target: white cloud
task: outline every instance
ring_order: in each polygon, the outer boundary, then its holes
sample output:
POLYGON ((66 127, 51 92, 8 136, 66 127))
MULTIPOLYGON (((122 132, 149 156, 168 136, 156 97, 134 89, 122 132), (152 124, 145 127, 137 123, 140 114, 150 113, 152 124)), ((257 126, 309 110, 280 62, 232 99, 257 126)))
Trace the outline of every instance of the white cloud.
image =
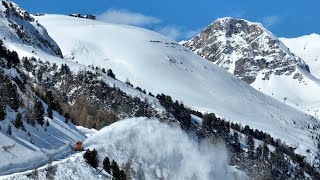
POLYGON ((159 33, 164 35, 172 39, 177 40, 188 40, 192 38, 197 35, 200 31, 199 29, 194 30, 190 30, 182 27, 180 26, 163 26, 165 27, 156 28, 155 30, 159 33))
POLYGON ((174 26, 166 26, 164 27, 163 27, 156 29, 156 31, 170 38, 175 39, 176 39, 181 36, 181 32, 179 28, 174 26))
POLYGON ((97 19, 101 21, 112 23, 123 24, 138 26, 148 26, 160 23, 162 21, 159 19, 154 17, 141 14, 142 13, 131 12, 127 10, 121 9, 122 10, 110 9, 108 10, 102 14, 97 16, 97 19))
POLYGON ((264 17, 262 20, 262 23, 265 25, 263 26, 270 27, 280 22, 280 17, 276 16, 266 16, 268 17, 264 17))
POLYGON ((151 16, 150 16, 135 12, 132 12, 128 10, 122 9, 110 9, 105 12, 97 16, 97 20, 106 22, 110 23, 123 24, 136 26, 145 27, 152 30, 164 35, 175 40, 188 40, 192 38, 200 32, 200 29, 192 30, 186 28, 182 26, 174 25, 165 25, 162 21, 161 19, 151 16))

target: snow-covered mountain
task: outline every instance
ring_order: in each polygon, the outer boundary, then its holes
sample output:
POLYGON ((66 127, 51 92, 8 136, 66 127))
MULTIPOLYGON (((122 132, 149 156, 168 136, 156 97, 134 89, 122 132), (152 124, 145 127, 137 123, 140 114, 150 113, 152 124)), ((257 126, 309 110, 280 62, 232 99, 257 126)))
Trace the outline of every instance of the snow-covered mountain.
MULTIPOLYGON (((307 149, 316 150, 314 141, 310 136, 309 127, 319 124, 317 120, 268 96, 264 95, 224 70, 216 66, 168 38, 151 31, 131 26, 110 24, 101 22, 59 15, 46 15, 37 17, 38 21, 48 30, 49 34, 59 45, 65 58, 80 64, 91 65, 113 70, 119 80, 124 81, 128 80, 133 84, 143 88, 154 94, 164 93, 171 96, 174 100, 183 101, 186 106, 205 112, 213 112, 234 122, 250 125, 253 129, 260 129, 297 147, 297 152, 305 154, 307 149)), ((293 58, 292 61, 300 62, 303 67, 303 61, 293 58)), ((313 133, 318 133, 318 129, 314 128, 313 133)))
MULTIPOLYGON (((74 111, 75 107, 97 104, 88 108, 78 109, 76 117, 85 121, 84 126, 91 126, 96 112, 102 114, 101 123, 109 114, 103 114, 105 109, 113 110, 120 107, 118 100, 125 100, 121 104, 129 103, 121 108, 131 111, 138 105, 148 106, 137 110, 143 110, 142 114, 151 109, 157 116, 169 118, 175 125, 179 124, 171 112, 184 116, 185 112, 193 123, 189 127, 200 131, 202 119, 191 114, 184 107, 203 112, 212 112, 225 119, 225 121, 215 118, 210 120, 222 123, 223 128, 238 132, 243 138, 254 132, 279 148, 282 141, 290 146, 288 149, 307 157, 307 161, 312 164, 318 152, 317 140, 320 134, 318 119, 297 110, 258 91, 233 75, 166 37, 145 29, 130 26, 113 24, 61 15, 26 16, 29 20, 19 18, 11 20, 5 15, 8 8, 12 10, 12 14, 28 14, 16 5, 6 1, 3 5, 3 15, 0 19, 4 22, 2 35, 5 47, 18 53, 20 57, 27 56, 21 63, 13 64, 9 61, 1 64, 4 72, 10 75, 12 83, 19 85, 16 74, 28 74, 28 86, 34 87, 27 91, 22 91, 22 96, 26 97, 30 94, 37 94, 31 90, 36 90, 39 95, 33 95, 34 99, 41 99, 40 91, 54 90, 60 100, 65 112, 74 111), (10 25, 11 21, 17 23, 31 24, 27 29, 21 28, 30 38, 20 37, 10 25), (158 98, 131 87, 130 82, 134 86, 138 86, 155 95, 163 93, 172 97, 162 95, 158 98), (34 33, 34 22, 38 22, 42 33, 38 40, 34 33), (116 79, 103 72, 102 68, 114 71, 116 79), (86 99, 80 105, 76 104, 80 98, 86 99), (231 129, 228 121, 234 122, 231 129), (43 38, 52 45, 47 46, 43 38), (88 111, 88 116, 83 115, 88 111)), ((227 173, 240 171, 226 165, 225 150, 217 150, 207 144, 203 146, 177 128, 160 123, 158 119, 135 118, 130 120, 123 120, 101 130, 85 141, 85 148, 96 148, 101 156, 100 161, 107 155, 122 163, 128 160, 132 152, 138 152, 134 162, 135 169, 140 161, 144 170, 148 172, 147 176, 152 178, 155 174, 166 177, 210 179, 211 176, 217 175, 215 167, 227 173), (223 163, 213 163, 217 156, 222 158, 223 163), (155 147, 166 147, 164 153, 155 147), (191 164, 200 159, 202 164, 191 164), (179 168, 189 169, 185 174, 179 168), (131 141, 136 143, 125 145, 131 141), (171 172, 172 167, 176 172, 171 172), (191 158, 190 162, 186 157, 191 158)), ((46 112, 44 118, 51 126, 26 126, 35 139, 39 139, 34 146, 24 141, 30 141, 29 135, 25 136, 26 132, 21 132, 24 136, 19 136, 20 130, 13 129, 15 133, 11 137, 5 133, 17 113, 7 105, 8 116, 1 123, 2 127, 0 143, 4 151, 14 147, 10 151, 17 153, 12 156, 8 153, 4 159, 14 158, 14 165, 1 160, 0 173, 5 174, 34 168, 48 161, 47 157, 54 158, 65 157, 71 150, 69 143, 86 138, 70 122, 66 123, 65 118, 56 112, 49 119, 46 102, 40 101, 46 112), (27 164, 21 159, 24 148, 35 149, 36 154, 30 157, 36 164, 27 164)), ((71 173, 70 168, 80 172, 73 178, 106 178, 85 163, 81 153, 56 163, 58 178, 63 179, 71 173)), ((279 73, 289 74, 289 78, 299 71, 308 73, 307 66, 300 58, 288 53, 289 68, 283 66, 279 73)), ((220 134, 212 128, 205 132, 201 132, 203 138, 220 134)), ((247 145, 238 143, 244 151, 248 149, 247 145)), ((125 110, 118 112, 120 117, 125 117, 125 110)), ((44 168, 40 168, 40 177, 44 177, 44 168)), ((15 111, 25 113, 23 106, 15 111)), ((28 99, 24 97, 26 107, 30 104, 28 99)), ((28 178, 26 173, 16 178, 28 178)))
POLYGON ((61 56, 61 50, 57 45, 47 33, 44 27, 36 21, 28 12, 24 10, 14 3, 10 1, 1 1, 0 8, 0 28, 1 32, 0 37, 3 41, 7 41, 7 43, 20 44, 25 46, 29 46, 35 48, 40 48, 47 53, 57 56, 61 56))
POLYGON ((276 99, 289 105, 312 115, 318 115, 314 113, 320 108, 320 81, 309 72, 309 65, 299 57, 292 53, 289 48, 284 45, 279 39, 266 29, 259 23, 253 23, 243 19, 225 18, 221 18, 211 24, 198 35, 192 39, 183 43, 187 47, 208 60, 225 69, 239 78, 245 81, 256 89, 276 99))
POLYGON ((311 35, 307 35, 295 38, 280 38, 281 41, 288 47, 289 47, 291 52, 292 52, 303 59, 309 66, 311 74, 312 74, 319 79, 320 77, 320 35, 318 34, 309 34, 311 35))
POLYGON ((280 75, 285 74, 292 77, 298 66, 308 72, 308 67, 303 60, 290 52, 288 48, 283 45, 272 33, 267 30, 260 24, 247 21, 242 19, 226 18, 220 18, 211 24, 192 40, 185 42, 185 46, 189 47, 193 51, 205 58, 224 68, 249 84, 253 83, 256 79, 259 72, 264 72, 263 80, 268 80, 272 74, 280 75))

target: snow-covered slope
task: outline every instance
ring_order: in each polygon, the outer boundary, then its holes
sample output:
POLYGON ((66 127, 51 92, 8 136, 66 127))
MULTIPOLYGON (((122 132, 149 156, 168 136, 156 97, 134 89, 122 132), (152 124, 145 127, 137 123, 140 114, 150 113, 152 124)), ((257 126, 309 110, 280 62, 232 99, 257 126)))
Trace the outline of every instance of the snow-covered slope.
POLYGON ((309 66, 311 74, 320 79, 320 35, 318 34, 309 34, 311 35, 306 35, 301 37, 293 38, 280 38, 281 41, 288 47, 289 47, 291 52, 292 52, 303 59, 309 66))
POLYGON ((44 166, 37 169, 38 176, 35 176, 35 171, 33 170, 26 171, 21 173, 17 173, 0 177, 0 179, 5 180, 26 180, 43 179, 66 180, 101 180, 112 179, 111 176, 104 172, 99 172, 86 163, 83 157, 83 153, 77 153, 65 159, 58 161, 52 162, 52 169, 50 173, 50 177, 47 177, 48 175, 47 167, 48 169, 48 164, 44 166))
POLYGON ((98 66, 113 70, 117 78, 124 82, 127 78, 133 84, 146 89, 154 94, 159 93, 165 93, 177 100, 185 102, 184 104, 197 110, 213 112, 232 121, 251 126, 253 128, 265 131, 291 145, 296 146, 299 153, 306 154, 306 150, 310 149, 313 153, 316 149, 315 141, 310 137, 312 133, 319 134, 318 128, 309 128, 317 125, 318 121, 303 113, 259 92, 223 69, 216 66, 173 41, 163 36, 151 31, 131 26, 108 24, 101 22, 58 15, 46 15, 37 18, 42 25, 48 30, 49 34, 59 45, 65 57, 81 64, 98 66))
POLYGON ((14 3, 10 1, 1 1, 0 8, 0 38, 7 43, 20 44, 31 47, 36 48, 40 48, 44 51, 52 55, 61 56, 61 50, 48 34, 46 30, 31 16, 24 10, 14 3))
POLYGON ((65 157, 73 153, 75 141, 86 139, 85 135, 77 130, 75 126, 71 123, 65 124, 65 118, 55 112, 54 114, 54 118, 52 119, 46 117, 45 120, 49 122, 50 125, 45 129, 38 124, 34 127, 24 122, 25 131, 17 129, 13 126, 13 135, 7 135, 7 129, 9 122, 14 118, 16 113, 12 112, 7 115, 7 120, 0 121, 1 128, 0 135, 0 175, 4 175, 32 169, 38 167, 47 163, 49 159, 53 160, 65 157))
MULTIPOLYGON (((256 89, 282 102, 285 102, 293 107, 313 115, 320 107, 320 81, 309 73, 309 66, 302 59, 291 52, 279 39, 266 29, 259 23, 254 23, 243 19, 225 18, 220 18, 211 24, 198 35, 189 41, 184 42, 184 45, 188 47, 194 52, 211 61, 219 66, 224 68, 241 79, 252 85, 256 89)), ((318 68, 312 64, 312 70, 318 68)))

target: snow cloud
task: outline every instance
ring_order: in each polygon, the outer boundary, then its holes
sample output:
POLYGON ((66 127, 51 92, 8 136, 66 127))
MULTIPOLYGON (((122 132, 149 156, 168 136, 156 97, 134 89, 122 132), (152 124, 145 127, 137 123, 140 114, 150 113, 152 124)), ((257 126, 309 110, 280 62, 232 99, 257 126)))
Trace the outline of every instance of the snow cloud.
POLYGON ((270 27, 274 25, 279 23, 280 21, 280 17, 278 16, 267 16, 262 19, 262 23, 265 25, 263 26, 270 27))
POLYGON ((175 40, 188 40, 192 38, 197 35, 200 31, 200 29, 194 30, 190 30, 180 26, 163 26, 165 27, 156 28, 155 31, 166 36, 175 40))
POLYGON ((106 22, 110 23, 123 24, 135 26, 144 27, 157 32, 175 40, 188 40, 192 38, 200 32, 200 29, 192 30, 186 28, 182 26, 176 25, 167 25, 160 19, 156 17, 151 16, 142 14, 143 13, 134 12, 124 9, 110 9, 105 12, 99 15, 97 15, 97 20, 106 22))
MULTIPOLYGON (((105 155, 112 159, 115 159, 118 163, 122 164, 126 163, 129 159, 133 162, 133 167, 136 171, 143 168, 145 179, 160 179, 161 176, 165 179, 203 180, 216 179, 233 179, 235 176, 234 171, 228 165, 228 156, 225 146, 217 144, 213 144, 207 141, 199 142, 189 136, 179 128, 170 126, 161 122, 157 119, 137 118, 123 120, 113 124, 103 129, 96 134, 90 137, 85 143, 85 148, 96 148, 102 161, 105 155)), ((244 179, 244 176, 239 179, 244 179)))
POLYGON ((150 16, 145 15, 140 13, 133 12, 123 9, 110 9, 108 10, 102 14, 98 15, 97 18, 98 20, 111 23, 124 24, 136 26, 148 26, 160 23, 161 21, 160 19, 150 16))

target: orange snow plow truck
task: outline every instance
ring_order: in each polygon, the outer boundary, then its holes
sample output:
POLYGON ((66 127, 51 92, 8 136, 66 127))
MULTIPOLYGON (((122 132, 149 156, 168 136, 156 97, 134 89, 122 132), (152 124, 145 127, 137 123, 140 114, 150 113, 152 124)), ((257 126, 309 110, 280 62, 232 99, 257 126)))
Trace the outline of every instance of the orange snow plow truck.
POLYGON ((77 141, 75 149, 77 151, 83 151, 83 143, 81 141, 77 141))

